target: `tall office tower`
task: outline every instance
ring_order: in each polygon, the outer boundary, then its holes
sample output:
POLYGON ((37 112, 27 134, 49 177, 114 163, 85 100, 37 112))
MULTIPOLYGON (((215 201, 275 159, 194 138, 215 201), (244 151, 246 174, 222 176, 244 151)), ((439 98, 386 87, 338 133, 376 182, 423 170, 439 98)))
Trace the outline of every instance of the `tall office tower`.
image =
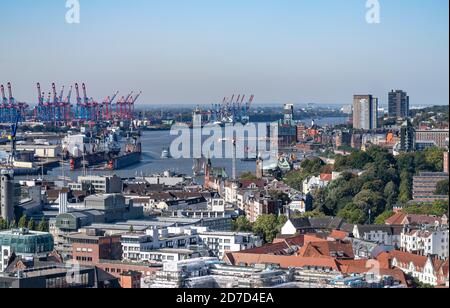
POLYGON ((397 91, 392 90, 389 94, 388 97, 389 113, 389 117, 396 118, 400 118, 404 119, 409 117, 409 97, 406 92, 405 92, 401 90, 395 90, 397 91))
POLYGON ((372 130, 377 128, 378 112, 378 99, 373 97, 372 95, 355 95, 353 102, 353 126, 355 129, 372 130))
POLYGON ((18 203, 18 198, 12 170, 4 169, 6 170, 1 170, 0 175, 0 197, 1 217, 5 220, 9 222, 13 221, 15 217, 14 216, 14 208, 18 203))

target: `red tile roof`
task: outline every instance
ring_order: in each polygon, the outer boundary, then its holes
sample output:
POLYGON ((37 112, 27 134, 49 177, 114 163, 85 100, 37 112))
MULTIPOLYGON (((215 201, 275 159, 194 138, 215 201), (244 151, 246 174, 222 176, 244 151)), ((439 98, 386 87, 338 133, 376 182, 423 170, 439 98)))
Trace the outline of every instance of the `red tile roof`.
POLYGON ((349 233, 344 231, 337 230, 333 230, 330 234, 329 237, 335 239, 339 240, 343 240, 348 237, 349 237, 349 233))
POLYGON ((321 242, 312 242, 305 244, 299 252, 298 255, 302 257, 323 257, 323 256, 336 258, 337 259, 353 259, 354 257, 352 243, 348 242, 334 241, 323 241, 321 242))
POLYGON ((406 214, 402 212, 399 212, 387 219, 385 223, 388 225, 403 225, 410 224, 415 225, 428 224, 432 225, 436 223, 437 221, 440 225, 442 222, 442 218, 434 216, 426 215, 410 214, 406 214))
POLYGON ((321 174, 320 177, 321 180, 330 182, 331 181, 332 181, 333 176, 331 175, 333 174, 321 174))

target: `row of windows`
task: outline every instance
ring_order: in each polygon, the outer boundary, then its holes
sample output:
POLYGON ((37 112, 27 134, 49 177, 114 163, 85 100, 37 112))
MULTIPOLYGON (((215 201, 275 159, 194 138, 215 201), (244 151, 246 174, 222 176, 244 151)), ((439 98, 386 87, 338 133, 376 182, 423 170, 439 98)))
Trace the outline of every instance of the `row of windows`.
POLYGON ((92 262, 93 258, 92 260, 92 257, 83 257, 77 256, 76 259, 78 261, 88 262, 92 262))
POLYGON ((52 278, 46 279, 46 288, 54 289, 55 288, 66 288, 72 285, 78 285, 87 286, 89 283, 89 274, 79 274, 81 275, 76 275, 73 278, 63 277, 52 278))

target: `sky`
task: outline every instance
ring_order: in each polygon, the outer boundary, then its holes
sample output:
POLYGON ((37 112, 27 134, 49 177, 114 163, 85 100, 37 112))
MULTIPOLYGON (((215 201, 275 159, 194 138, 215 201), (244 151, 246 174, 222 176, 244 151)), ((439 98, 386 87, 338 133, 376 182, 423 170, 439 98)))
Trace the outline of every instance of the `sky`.
POLYGON ((85 82, 90 96, 100 100, 118 90, 123 95, 132 90, 144 92, 139 103, 148 105, 207 104, 221 101, 224 96, 241 93, 255 96, 255 103, 264 104, 300 103, 351 104, 353 94, 372 94, 380 98, 381 104, 386 104, 387 94, 391 89, 402 89, 409 93, 412 105, 449 104, 449 0, 380 0, 381 15, 380 24, 367 24, 366 19, 366 0, 80 0, 80 24, 66 23, 66 0, 0 0, 0 84, 12 82, 15 99, 33 104, 37 102, 35 85, 38 81, 47 92, 54 81, 58 87, 85 82))

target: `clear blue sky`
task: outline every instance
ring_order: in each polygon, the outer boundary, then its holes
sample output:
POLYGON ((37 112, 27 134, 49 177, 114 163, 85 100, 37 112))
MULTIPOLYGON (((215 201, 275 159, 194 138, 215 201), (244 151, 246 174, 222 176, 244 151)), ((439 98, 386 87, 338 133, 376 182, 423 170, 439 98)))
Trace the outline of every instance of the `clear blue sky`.
POLYGON ((86 82, 90 96, 101 99, 118 89, 122 94, 132 89, 145 91, 141 103, 152 104, 211 103, 234 93, 256 94, 256 103, 298 103, 313 102, 350 104, 354 93, 373 93, 385 103, 389 89, 404 89, 410 94, 412 104, 449 104, 449 15, 449 0, 381 0, 381 25, 370 25, 365 22, 366 0, 81 0, 81 25, 65 24, 65 0, 0 0, 0 83, 13 82, 17 99, 35 103, 35 83, 39 80, 47 90, 53 80, 59 85, 86 82))

